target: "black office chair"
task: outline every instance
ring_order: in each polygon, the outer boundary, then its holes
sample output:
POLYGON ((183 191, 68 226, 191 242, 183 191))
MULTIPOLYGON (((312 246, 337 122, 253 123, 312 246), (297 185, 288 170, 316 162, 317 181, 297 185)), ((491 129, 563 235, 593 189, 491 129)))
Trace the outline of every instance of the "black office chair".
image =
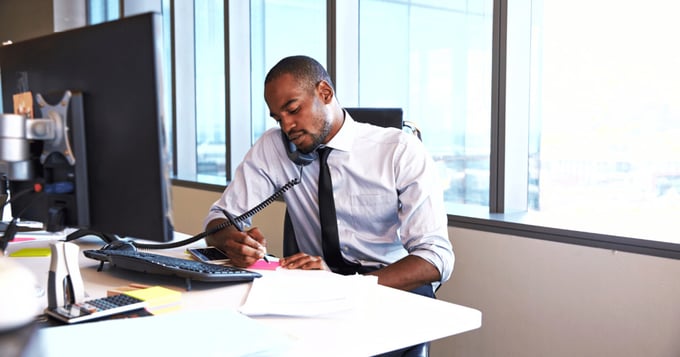
MULTIPOLYGON (((383 127, 393 127, 399 129, 406 129, 422 141, 421 132, 413 122, 403 120, 403 110, 400 108, 344 108, 356 122, 360 122, 367 123, 383 127)), ((300 252, 295 239, 294 230, 287 210, 286 209, 284 221, 283 251, 285 257, 300 252)), ((429 356, 429 342, 395 351, 379 355, 381 357, 425 357, 429 356)))
POLYGON ((403 110, 400 108, 345 108, 355 121, 372 124, 383 127, 393 127, 399 129, 405 129, 422 140, 421 132, 414 122, 403 120, 403 110))

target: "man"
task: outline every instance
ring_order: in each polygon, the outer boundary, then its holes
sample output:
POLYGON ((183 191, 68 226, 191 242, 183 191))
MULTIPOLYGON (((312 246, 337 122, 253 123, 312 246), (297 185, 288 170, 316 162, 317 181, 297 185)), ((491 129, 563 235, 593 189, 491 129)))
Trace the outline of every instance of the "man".
MULTIPOLYGON (((206 218, 206 230, 226 222, 225 214, 238 216, 259 204, 292 179, 300 177, 300 183, 283 194, 295 236, 293 240, 299 251, 280 260, 281 267, 292 269, 327 269, 346 274, 359 273, 376 275, 380 284, 433 297, 433 289, 448 279, 453 269, 454 255, 448 236, 446 211, 434 163, 417 137, 393 128, 384 128, 356 122, 343 109, 337 100, 332 82, 326 70, 314 59, 304 56, 291 56, 283 59, 271 69, 266 78, 264 96, 272 117, 281 127, 268 130, 252 147, 236 170, 235 176, 206 218), (336 254, 342 258, 331 260, 329 251, 324 252, 327 237, 322 238, 322 226, 320 222, 318 186, 321 160, 315 159, 317 148, 331 147, 327 160, 331 176, 336 219, 323 227, 337 225, 336 254), (289 152, 298 150, 291 155, 308 155, 310 163, 295 164, 289 152), (287 150, 287 142, 293 145, 291 150, 287 150)), ((235 265, 246 267, 264 256, 266 240, 256 228, 245 232, 229 227, 206 237, 206 243, 224 250, 235 265)))

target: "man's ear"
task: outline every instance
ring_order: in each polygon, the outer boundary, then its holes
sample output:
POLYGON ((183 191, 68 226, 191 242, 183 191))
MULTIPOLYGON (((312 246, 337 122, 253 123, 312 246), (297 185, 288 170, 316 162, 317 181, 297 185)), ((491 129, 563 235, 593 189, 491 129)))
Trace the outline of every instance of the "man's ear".
POLYGON ((319 94, 321 98, 324 102, 326 104, 330 103, 332 101, 334 94, 333 90, 329 83, 324 80, 321 80, 317 86, 317 89, 319 94))

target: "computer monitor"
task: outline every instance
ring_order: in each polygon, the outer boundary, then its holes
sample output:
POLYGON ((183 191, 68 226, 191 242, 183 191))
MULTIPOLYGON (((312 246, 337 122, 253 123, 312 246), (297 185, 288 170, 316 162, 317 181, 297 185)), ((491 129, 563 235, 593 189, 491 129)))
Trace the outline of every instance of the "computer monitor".
MULTIPOLYGON (((41 93, 48 103, 57 103, 67 90, 74 93, 67 120, 68 130, 76 160, 71 171, 63 171, 63 159, 57 155, 45 162, 39 161, 43 143, 37 141, 31 142, 30 151, 35 170, 33 180, 10 180, 10 194, 15 194, 36 182, 75 183, 75 189, 41 194, 35 202, 28 196, 12 203, 12 212, 24 219, 45 222, 58 220, 70 226, 104 234, 163 242, 171 240, 173 235, 170 210, 169 156, 166 147, 162 98, 161 18, 159 14, 147 13, 100 24, 61 32, 0 47, 0 67, 3 113, 13 113, 13 95, 29 90, 34 96, 41 93), (58 170, 52 169, 48 163, 57 161, 58 170), (80 109, 83 120, 78 121, 80 109)), ((35 102, 35 117, 42 116, 35 102)))

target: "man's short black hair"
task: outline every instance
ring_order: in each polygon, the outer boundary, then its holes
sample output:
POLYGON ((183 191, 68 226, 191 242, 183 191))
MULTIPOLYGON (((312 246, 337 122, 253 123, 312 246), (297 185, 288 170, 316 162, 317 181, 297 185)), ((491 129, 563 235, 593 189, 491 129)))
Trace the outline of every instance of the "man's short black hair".
POLYGON ((309 90, 314 90, 317 84, 322 80, 326 81, 334 91, 334 86, 326 69, 317 61, 311 57, 300 55, 283 58, 270 70, 265 79, 265 85, 285 74, 290 74, 294 76, 301 85, 309 90))

